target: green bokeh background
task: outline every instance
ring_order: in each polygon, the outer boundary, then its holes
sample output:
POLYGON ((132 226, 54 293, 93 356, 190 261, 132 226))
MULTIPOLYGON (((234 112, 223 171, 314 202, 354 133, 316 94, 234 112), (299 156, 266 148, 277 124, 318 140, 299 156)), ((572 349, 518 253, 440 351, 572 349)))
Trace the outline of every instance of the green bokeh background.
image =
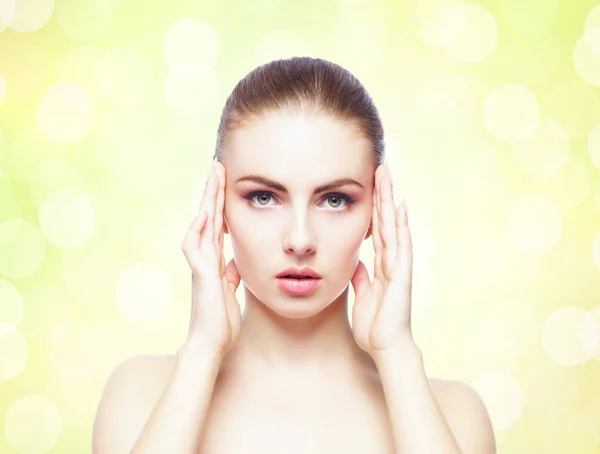
MULTIPOLYGON (((499 453, 600 453, 600 126, 600 11, 591 0, 489 0, 465 3, 453 0, 309 1, 274 0, 204 1, 176 0, 6 0, 0 10, 0 453, 90 453, 93 419, 106 379, 118 363, 135 354, 174 354, 187 333, 190 302, 188 266, 179 246, 198 206, 211 163, 221 109, 233 86, 253 68, 270 60, 297 55, 319 56, 344 66, 362 81, 380 110, 386 134, 387 159, 394 177, 395 198, 407 197, 415 257, 413 304, 414 335, 424 355, 428 376, 466 381, 481 394, 494 424, 499 453)), ((360 254, 372 275, 372 245, 366 242, 360 254)), ((226 259, 233 255, 226 236, 226 259)))

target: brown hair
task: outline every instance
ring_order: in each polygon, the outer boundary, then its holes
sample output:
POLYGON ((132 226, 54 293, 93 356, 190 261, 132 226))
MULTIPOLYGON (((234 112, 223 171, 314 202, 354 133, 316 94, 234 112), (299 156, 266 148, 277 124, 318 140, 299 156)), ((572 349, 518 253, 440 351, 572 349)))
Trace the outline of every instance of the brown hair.
POLYGON ((349 121, 353 125, 372 143, 372 160, 375 164, 375 168, 382 163, 385 155, 384 134, 380 117, 371 97, 359 80, 343 67, 323 59, 304 56, 275 60, 257 67, 240 80, 228 98, 223 109, 218 131, 215 157, 222 162, 226 132, 236 128, 247 126, 250 122, 271 111, 294 108, 298 111, 310 108, 313 112, 329 115, 336 119, 349 121))

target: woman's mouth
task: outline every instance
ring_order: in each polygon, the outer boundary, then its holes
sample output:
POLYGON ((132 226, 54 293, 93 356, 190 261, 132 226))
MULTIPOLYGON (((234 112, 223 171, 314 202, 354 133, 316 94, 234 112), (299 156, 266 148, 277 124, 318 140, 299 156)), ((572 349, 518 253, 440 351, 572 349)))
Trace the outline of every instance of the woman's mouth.
POLYGON ((279 286, 281 289, 290 294, 301 295, 306 295, 314 292, 317 288, 321 279, 309 277, 294 277, 289 275, 287 276, 282 276, 277 278, 279 286))

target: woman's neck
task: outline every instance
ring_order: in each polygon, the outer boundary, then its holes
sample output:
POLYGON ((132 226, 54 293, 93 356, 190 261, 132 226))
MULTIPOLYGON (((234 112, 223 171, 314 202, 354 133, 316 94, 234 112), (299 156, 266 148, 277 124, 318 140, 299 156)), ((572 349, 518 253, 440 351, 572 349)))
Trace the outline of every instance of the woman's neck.
MULTIPOLYGON (((353 371, 369 373, 376 369, 369 355, 358 346, 353 338, 352 329, 348 321, 348 286, 338 298, 320 312, 309 317, 295 318, 283 317, 258 300, 248 289, 244 288, 246 305, 243 313, 240 334, 237 342, 225 359, 224 364, 228 369, 244 368, 258 371, 267 369, 274 372, 283 373, 290 372, 297 376, 321 374, 326 375, 337 372, 348 373, 353 371)), ((297 304, 303 304, 302 300, 298 299, 297 304)))

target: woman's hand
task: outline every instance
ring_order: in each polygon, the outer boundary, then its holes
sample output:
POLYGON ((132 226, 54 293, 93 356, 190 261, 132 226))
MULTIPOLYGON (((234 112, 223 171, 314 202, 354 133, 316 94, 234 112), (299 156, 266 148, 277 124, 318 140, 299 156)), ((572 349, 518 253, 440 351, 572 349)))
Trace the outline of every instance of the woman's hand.
POLYGON ((381 165, 376 169, 373 200, 372 237, 375 252, 374 279, 371 283, 365 264, 360 260, 351 281, 356 297, 352 313, 354 337, 358 345, 375 359, 378 355, 413 342, 411 323, 412 253, 412 243, 404 204, 400 204, 397 209, 394 203, 391 179, 385 166, 381 165))
POLYGON ((223 241, 225 177, 225 168, 221 163, 215 160, 211 173, 207 180, 198 215, 191 224, 182 243, 182 249, 192 272, 192 300, 190 324, 186 343, 191 343, 205 351, 215 353, 222 359, 235 343, 239 334, 241 317, 240 306, 236 298, 235 293, 241 279, 233 258, 226 266, 223 251, 223 241))

